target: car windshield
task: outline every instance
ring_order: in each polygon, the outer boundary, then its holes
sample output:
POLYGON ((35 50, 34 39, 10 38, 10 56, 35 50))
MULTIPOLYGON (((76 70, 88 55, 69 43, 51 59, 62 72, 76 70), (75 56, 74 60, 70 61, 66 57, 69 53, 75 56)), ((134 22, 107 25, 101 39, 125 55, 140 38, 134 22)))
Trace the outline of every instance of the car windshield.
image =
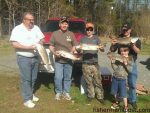
MULTIPOLYGON (((70 21, 69 24, 69 30, 75 33, 83 33, 84 35, 85 31, 85 26, 84 22, 74 21, 70 21)), ((50 20, 52 21, 48 21, 43 29, 43 32, 51 32, 55 31, 59 29, 59 21, 57 20, 50 20)))

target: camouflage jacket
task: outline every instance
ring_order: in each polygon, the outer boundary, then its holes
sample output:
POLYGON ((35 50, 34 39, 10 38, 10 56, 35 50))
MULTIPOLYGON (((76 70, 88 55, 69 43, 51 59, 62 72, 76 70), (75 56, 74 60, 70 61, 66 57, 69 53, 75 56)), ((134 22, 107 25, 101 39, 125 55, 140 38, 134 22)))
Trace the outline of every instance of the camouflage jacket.
POLYGON ((117 78, 126 79, 127 77, 130 73, 132 69, 132 62, 134 61, 128 61, 128 64, 126 65, 123 63, 116 60, 117 61, 112 62, 111 64, 113 71, 114 69, 113 76, 117 78))

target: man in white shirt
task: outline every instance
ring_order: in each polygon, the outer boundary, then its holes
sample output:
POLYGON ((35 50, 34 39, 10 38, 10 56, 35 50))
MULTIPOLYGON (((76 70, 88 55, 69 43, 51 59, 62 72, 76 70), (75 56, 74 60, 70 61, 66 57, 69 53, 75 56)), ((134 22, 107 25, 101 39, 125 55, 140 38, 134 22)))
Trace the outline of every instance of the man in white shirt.
POLYGON ((22 23, 14 28, 11 35, 10 40, 12 44, 12 45, 15 49, 16 50, 17 60, 21 75, 21 81, 22 95, 24 99, 24 106, 29 107, 27 108, 32 108, 36 105, 32 102, 34 101, 38 101, 39 99, 34 94, 34 88, 35 82, 37 78, 38 67, 39 61, 38 63, 38 58, 34 51, 36 48, 35 44, 42 43, 43 41, 44 36, 43 33, 41 31, 38 26, 34 25, 34 17, 32 13, 30 12, 25 12, 23 15, 22 19, 22 23))

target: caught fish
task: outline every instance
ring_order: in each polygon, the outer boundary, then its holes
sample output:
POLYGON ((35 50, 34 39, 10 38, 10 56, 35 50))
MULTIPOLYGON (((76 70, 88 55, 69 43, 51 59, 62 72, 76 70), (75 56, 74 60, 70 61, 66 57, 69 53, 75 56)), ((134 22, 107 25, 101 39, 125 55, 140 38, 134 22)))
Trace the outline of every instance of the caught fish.
POLYGON ((36 44, 36 48, 44 64, 44 66, 48 72, 50 72, 54 71, 54 68, 53 68, 51 63, 48 57, 48 55, 44 47, 42 47, 44 46, 40 44, 36 44))
POLYGON ((61 56, 65 58, 67 58, 73 60, 79 60, 81 59, 77 57, 73 54, 69 52, 61 50, 60 50, 58 51, 57 51, 60 55, 61 56))
POLYGON ((131 38, 131 43, 135 43, 139 38, 137 37, 133 37, 135 38, 131 38))
POLYGON ((123 45, 127 45, 131 43, 135 43, 138 39, 138 37, 133 37, 135 38, 131 37, 127 38, 127 37, 118 38, 114 36, 109 36, 110 39, 118 41, 116 42, 123 45))
POLYGON ((116 61, 122 62, 123 64, 124 60, 127 60, 126 57, 122 56, 119 54, 112 52, 108 52, 107 55, 109 57, 116 61))
POLYGON ((76 45, 76 49, 87 50, 93 50, 104 49, 105 45, 106 47, 106 42, 105 44, 93 45, 95 44, 81 44, 77 46, 76 45))

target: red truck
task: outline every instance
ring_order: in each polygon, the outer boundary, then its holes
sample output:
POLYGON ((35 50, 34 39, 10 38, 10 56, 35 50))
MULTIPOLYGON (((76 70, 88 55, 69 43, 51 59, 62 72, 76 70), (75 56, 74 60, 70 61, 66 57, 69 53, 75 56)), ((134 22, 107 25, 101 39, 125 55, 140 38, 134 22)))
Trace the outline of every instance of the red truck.
MULTIPOLYGON (((42 30, 45 36, 44 41, 45 39, 44 45, 49 56, 49 58, 53 65, 54 67, 54 59, 52 54, 50 53, 49 48, 49 44, 52 33, 53 32, 59 29, 59 22, 60 18, 49 18, 51 19, 47 20, 45 24, 42 28, 42 30)), ((73 32, 77 41, 78 42, 79 42, 81 38, 85 35, 85 20, 80 18, 69 18, 69 30, 73 32)), ((39 72, 47 72, 42 63, 41 63, 39 67, 39 72)))

